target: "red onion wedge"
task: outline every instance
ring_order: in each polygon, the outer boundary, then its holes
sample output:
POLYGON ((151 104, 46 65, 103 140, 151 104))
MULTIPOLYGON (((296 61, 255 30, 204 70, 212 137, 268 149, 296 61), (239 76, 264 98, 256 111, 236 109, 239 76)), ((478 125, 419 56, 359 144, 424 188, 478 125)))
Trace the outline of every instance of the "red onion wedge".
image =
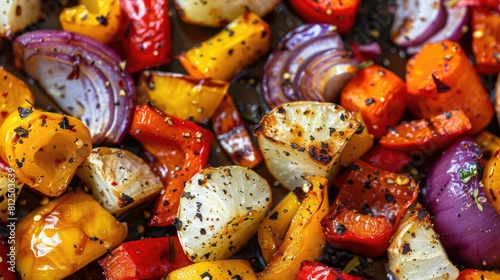
POLYGON ((455 41, 459 41, 464 33, 464 26, 468 23, 469 17, 469 9, 466 7, 460 7, 456 5, 450 6, 451 0, 442 2, 447 14, 445 26, 429 38, 424 42, 420 44, 408 47, 406 51, 407 53, 412 55, 417 53, 422 48, 425 43, 433 43, 442 41, 447 40, 455 41))
POLYGON ((405 48, 422 43, 443 27, 446 21, 446 11, 440 0, 396 0, 396 5, 397 5, 390 33, 390 40, 399 47, 405 48))
POLYGON ((103 44, 83 35, 69 32, 54 30, 42 30, 25 33, 14 40, 14 50, 16 66, 22 69, 39 83, 45 91, 65 113, 81 119, 87 126, 91 132, 93 145, 115 145, 121 142, 127 130, 133 112, 135 95, 135 87, 130 74, 125 70, 125 64, 115 52, 103 44))
POLYGON ((293 30, 283 37, 275 51, 271 53, 264 67, 264 72, 262 84, 262 91, 265 99, 272 108, 285 103, 304 100, 313 101, 327 101, 332 102, 336 100, 340 91, 347 81, 354 77, 357 70, 357 61, 351 58, 349 53, 345 51, 343 41, 334 26, 326 24, 305 24, 293 30))
POLYGON ((481 155, 479 147, 469 138, 465 137, 454 142, 434 164, 428 172, 425 186, 422 190, 424 199, 430 212, 434 217, 434 227, 439 236, 442 243, 452 261, 458 262, 470 267, 481 269, 499 268, 500 262, 500 217, 486 197, 484 188, 481 182, 482 168, 478 160, 481 155))

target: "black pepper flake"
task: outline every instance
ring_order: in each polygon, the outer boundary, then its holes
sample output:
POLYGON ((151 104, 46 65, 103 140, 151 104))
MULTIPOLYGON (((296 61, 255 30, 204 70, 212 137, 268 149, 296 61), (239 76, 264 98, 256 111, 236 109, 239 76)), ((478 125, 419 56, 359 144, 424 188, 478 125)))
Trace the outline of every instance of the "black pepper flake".
POLYGON ((351 165, 350 168, 352 171, 356 171, 359 170, 359 166, 357 165, 351 165))
POLYGON ((29 134, 29 131, 24 128, 20 126, 15 128, 14 129, 15 132, 19 137, 24 138, 28 138, 29 134))
POLYGON ((298 149, 299 147, 297 144, 293 143, 290 145, 292 149, 298 149))
POLYGON ((208 280, 212 280, 213 279, 212 275, 208 272, 207 271, 205 272, 204 273, 200 275, 203 280, 205 280, 205 278, 208 278, 208 280))
POLYGON ((442 82, 432 74, 431 75, 433 80, 436 86, 437 92, 439 93, 443 93, 448 91, 452 88, 451 87, 447 85, 442 82))
POLYGON ((375 103, 375 99, 373 98, 369 98, 365 100, 365 103, 367 106, 372 104, 375 103))
POLYGON ((23 164, 21 160, 20 162, 17 158, 15 161, 16 161, 16 166, 17 164, 18 168, 22 168, 23 164))
POLYGON ((88 238, 92 241, 98 241, 99 240, 98 237, 94 237, 96 236, 88 238))
POLYGON ((277 112, 281 114, 285 113, 285 109, 283 107, 279 107, 277 111, 279 111, 277 112))
POLYGON ((96 17, 96 19, 99 23, 99 24, 103 26, 107 26, 108 24, 107 17, 103 15, 100 15, 96 17))
POLYGON ((451 113, 449 112, 445 112, 444 114, 446 119, 450 119, 451 117, 451 113))
POLYGON ((354 183, 355 182, 351 179, 350 179, 345 182, 349 185, 353 185, 354 183))
POLYGON ((269 219, 272 220, 277 220, 278 216, 278 211, 276 211, 271 215, 270 214, 269 219))
POLYGON ((175 218, 174 222, 171 224, 177 229, 175 230, 180 230, 182 226, 182 222, 177 218, 175 218))
POLYGON ((203 217, 201 213, 196 213, 195 216, 197 218, 201 221, 203 221, 203 217))
POLYGON ((419 209, 417 214, 417 218, 420 219, 422 219, 426 217, 427 215, 425 208, 424 209, 423 207, 419 209))
POLYGON ((330 127, 329 130, 329 136, 332 136, 333 133, 336 132, 336 129, 332 127, 330 127))
POLYGON ((390 203, 395 202, 395 201, 394 197, 390 194, 385 194, 385 200, 390 203))
POLYGON ((404 243, 403 247, 402 254, 405 255, 411 251, 411 249, 409 243, 404 243))
POLYGON ((360 125, 355 132, 355 134, 360 134, 364 131, 365 127, 362 125, 360 125))
POLYGON ((206 235, 206 229, 202 228, 200 230, 200 234, 202 235, 206 235))
POLYGON ((32 108, 28 108, 18 107, 18 112, 21 119, 23 119, 30 115, 32 112, 33 114, 33 112, 32 108))
POLYGON ((118 205, 121 208, 125 207, 129 205, 134 202, 134 199, 130 196, 124 193, 121 193, 119 198, 118 205))
POLYGON ((181 196, 181 197, 189 199, 193 199, 196 197, 189 192, 183 192, 181 196))
POLYGON ((69 124, 69 120, 65 115, 60 122, 58 124, 61 129, 69 130, 73 130, 74 126, 75 125, 71 125, 69 124))
POLYGON ((364 181, 366 182, 362 182, 362 184, 363 188, 370 189, 371 189, 371 181, 364 181))
POLYGON ((345 121, 345 117, 344 114, 340 114, 340 119, 341 121, 345 121))
POLYGON ((228 50, 229 57, 230 56, 233 54, 234 50, 234 48, 233 50, 232 48, 228 50))
POLYGON ((347 229, 345 225, 340 224, 336 226, 335 229, 335 233, 339 235, 342 235, 347 229))
POLYGON ((392 133, 396 133, 397 132, 395 128, 391 126, 386 126, 386 129, 392 133))
POLYGON ((236 275, 232 277, 231 280, 242 280, 243 279, 240 275, 236 275))
POLYGON ((262 125, 263 124, 259 123, 255 125, 254 130, 256 133, 258 131, 262 131, 262 125))

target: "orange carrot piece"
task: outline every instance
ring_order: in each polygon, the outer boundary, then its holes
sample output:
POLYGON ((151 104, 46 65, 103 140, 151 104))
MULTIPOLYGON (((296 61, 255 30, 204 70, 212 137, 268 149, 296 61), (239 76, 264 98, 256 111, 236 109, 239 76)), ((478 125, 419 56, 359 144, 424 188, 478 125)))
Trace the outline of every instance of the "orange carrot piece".
POLYGON ((406 152, 429 152, 441 149, 449 144, 458 137, 471 129, 471 123, 463 111, 458 108, 455 110, 448 111, 428 119, 422 119, 400 124, 392 129, 387 134, 383 136, 379 143, 386 148, 406 152))
POLYGON ((380 66, 373 65, 360 71, 357 76, 348 83, 341 92, 340 105, 350 111, 360 110, 368 130, 377 139, 381 138, 387 131, 387 127, 393 126, 399 123, 404 113, 407 95, 405 84, 396 74, 380 66))
POLYGON ((475 134, 483 130, 490 122, 494 115, 494 109, 488 95, 467 56, 458 43, 450 41, 426 44, 421 51, 409 60, 406 66, 406 77, 407 89, 410 96, 408 106, 412 113, 418 118, 429 118, 444 112, 460 108, 465 112, 472 125, 469 134, 475 134))

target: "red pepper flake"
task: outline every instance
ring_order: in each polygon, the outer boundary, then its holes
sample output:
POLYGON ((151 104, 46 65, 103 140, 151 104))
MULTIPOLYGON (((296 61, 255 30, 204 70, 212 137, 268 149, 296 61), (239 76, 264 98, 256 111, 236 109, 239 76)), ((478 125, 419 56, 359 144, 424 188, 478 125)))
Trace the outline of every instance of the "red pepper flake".
POLYGON ((117 186, 119 184, 116 182, 112 182, 111 185, 113 186, 117 186))

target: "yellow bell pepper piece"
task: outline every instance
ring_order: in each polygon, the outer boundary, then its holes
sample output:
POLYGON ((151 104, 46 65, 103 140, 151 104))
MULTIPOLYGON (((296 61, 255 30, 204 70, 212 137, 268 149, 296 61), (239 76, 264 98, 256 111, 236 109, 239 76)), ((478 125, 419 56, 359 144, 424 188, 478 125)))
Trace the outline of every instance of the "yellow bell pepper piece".
POLYGON ((139 103, 145 103, 144 100, 150 100, 151 103, 163 111, 182 119, 193 121, 199 123, 206 123, 215 111, 225 95, 229 87, 229 82, 209 79, 202 79, 180 74, 155 71, 144 71, 139 79, 138 90, 140 94, 139 103))
MULTIPOLYGON (((298 199, 300 204, 292 220, 282 243, 267 263, 267 267, 262 272, 258 273, 258 278, 268 280, 275 279, 279 280, 286 279, 295 279, 300 269, 301 263, 306 260, 312 261, 317 259, 321 254, 326 243, 326 237, 322 230, 321 221, 327 214, 329 205, 327 191, 327 179, 319 176, 305 178, 309 183, 308 190, 296 189, 294 195, 298 195, 298 199)), ((262 226, 259 230, 258 234, 259 244, 265 243, 263 238, 269 238, 269 235, 262 232, 270 228, 275 228, 282 233, 282 227, 286 227, 288 218, 279 219, 279 215, 283 214, 278 212, 278 220, 274 218, 275 212, 272 211, 270 215, 264 219, 263 225, 271 220, 277 224, 273 227, 262 226)), ((293 203, 285 203, 289 205, 293 203)))
POLYGON ((273 255, 277 252, 278 248, 282 245, 291 223, 301 204, 296 194, 290 192, 283 199, 263 221, 260 226, 258 232, 258 239, 263 259, 267 264, 273 255))
POLYGON ((227 280, 237 279, 248 280, 257 280, 257 277, 250 264, 247 260, 233 259, 228 260, 214 261, 208 261, 196 263, 173 271, 166 276, 165 280, 204 280, 208 279, 227 280))
POLYGON ((220 32, 211 38, 198 45, 191 48, 177 57, 190 75, 199 78, 209 78, 228 81, 241 71, 255 62, 269 51, 271 47, 271 32, 268 24, 264 21, 255 13, 248 10, 243 14, 230 23, 220 32))
POLYGON ((63 30, 82 34, 90 37, 105 44, 108 44, 115 40, 119 29, 121 12, 120 9, 120 0, 80 0, 80 4, 76 6, 65 8, 61 13, 59 17, 63 30))
POLYGON ((483 155, 480 161, 483 165, 487 164, 488 160, 492 158, 496 151, 500 149, 500 138, 497 136, 487 131, 482 131, 474 137, 474 142, 477 144, 481 151, 483 155))
POLYGON ((22 279, 60 279, 73 273, 120 244, 127 237, 127 229, 125 225, 119 222, 88 194, 81 191, 68 193, 44 206, 38 208, 31 212, 16 225, 16 252, 16 266, 22 279))
POLYGON ((18 180, 26 184, 32 188, 48 196, 57 197, 65 191, 79 164, 92 152, 92 140, 88 129, 78 118, 31 108, 19 108, 17 113, 12 113, 3 123, 0 127, 0 157, 9 164, 16 174, 18 180))
POLYGON ((19 79, 15 76, 10 73, 2 66, 0 66, 0 126, 10 114, 16 111, 18 107, 28 107, 32 104, 34 104, 34 97, 29 88, 23 81, 19 79))
POLYGON ((354 117, 360 121, 362 125, 351 137, 347 142, 342 152, 341 159, 341 165, 346 167, 350 165, 355 161, 365 154, 373 145, 374 141, 374 137, 366 128, 366 124, 363 119, 360 110, 353 113, 354 117), (359 129, 362 127, 362 130, 359 129))

